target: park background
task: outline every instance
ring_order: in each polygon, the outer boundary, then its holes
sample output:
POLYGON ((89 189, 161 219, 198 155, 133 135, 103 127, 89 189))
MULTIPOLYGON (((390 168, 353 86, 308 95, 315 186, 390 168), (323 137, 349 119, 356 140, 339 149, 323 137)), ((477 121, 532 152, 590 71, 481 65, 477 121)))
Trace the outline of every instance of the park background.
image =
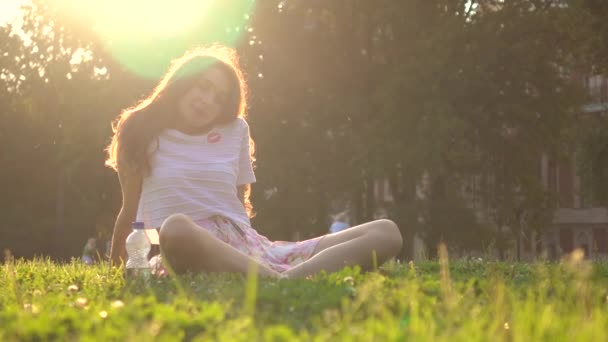
POLYGON ((492 255, 499 258, 558 257, 579 246, 590 256, 605 257, 608 251, 608 132, 606 125, 608 82, 603 76, 608 66, 608 4, 601 0, 485 0, 475 1, 441 0, 223 1, 213 2, 171 1, 160 7, 144 2, 93 2, 33 0, 0 27, 0 182, 1 196, 0 249, 9 249, 15 257, 49 256, 58 261, 80 255, 87 238, 109 239, 122 200, 116 173, 104 166, 105 150, 111 136, 111 121, 125 108, 146 97, 170 61, 189 48, 217 41, 237 48, 250 85, 249 121, 256 144, 256 174, 259 181, 253 186, 254 228, 273 239, 301 239, 327 233, 332 214, 348 209, 353 225, 384 215, 398 222, 406 241, 401 258, 434 257, 436 244, 443 240, 454 253, 492 255))

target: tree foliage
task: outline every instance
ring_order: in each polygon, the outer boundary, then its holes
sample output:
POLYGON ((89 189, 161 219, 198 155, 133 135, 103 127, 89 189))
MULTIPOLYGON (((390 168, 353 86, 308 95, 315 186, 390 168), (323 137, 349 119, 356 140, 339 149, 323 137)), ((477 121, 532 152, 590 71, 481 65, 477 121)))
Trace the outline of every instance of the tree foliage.
POLYGON ((373 179, 390 178, 395 201, 393 212, 417 208, 415 215, 394 215, 406 218, 400 225, 408 236, 417 231, 427 237, 432 246, 440 238, 458 244, 468 232, 466 215, 450 224, 439 223, 437 207, 458 211, 472 206, 463 190, 475 178, 478 183, 470 195, 482 199, 484 219, 498 230, 509 227, 515 237, 524 226, 539 230, 547 221, 554 202, 540 184, 539 156, 544 152, 557 153, 563 150, 565 134, 581 102, 580 91, 559 71, 571 65, 573 42, 561 26, 570 10, 541 1, 476 1, 470 7, 467 1, 413 1, 391 1, 280 2, 270 3, 254 26, 263 44, 252 49, 253 57, 263 52, 264 83, 254 93, 265 94, 254 103, 253 119, 266 133, 273 126, 272 136, 257 137, 261 150, 277 154, 267 157, 260 153, 260 170, 278 190, 271 206, 286 216, 283 221, 290 227, 307 224, 316 212, 303 210, 316 208, 319 202, 347 192, 358 206, 361 221, 371 219, 374 203, 357 203, 371 198, 373 179), (415 190, 425 176, 427 180, 420 198, 415 190), (308 200, 311 206, 300 206, 308 200), (461 235, 452 233, 461 228, 461 235))
POLYGON ((86 238, 97 234, 96 229, 108 234, 116 206, 115 201, 120 198, 112 172, 103 167, 104 154, 103 150, 110 136, 110 121, 118 112, 129 92, 115 86, 122 79, 122 86, 127 86, 119 74, 109 76, 110 63, 104 61, 93 40, 64 25, 55 9, 44 1, 34 1, 31 5, 24 7, 22 24, 3 26, 0 39, 6 47, 1 64, 1 103, 4 123, 1 128, 3 166, 0 177, 6 195, 2 200, 4 217, 0 231, 3 247, 12 249, 16 255, 49 254, 58 257, 65 257, 79 253, 86 238))
MULTIPOLYGON (((542 229, 555 203, 539 182, 539 157, 542 152, 561 153, 581 99, 579 85, 564 77, 563 70, 575 66, 573 52, 582 47, 568 26, 588 14, 579 6, 558 6, 556 1, 379 0, 293 1, 259 1, 239 48, 249 80, 251 96, 249 117, 257 147, 257 179, 253 200, 257 213, 253 226, 274 239, 306 238, 326 232, 334 203, 351 203, 358 223, 371 219, 378 205, 390 206, 389 215, 398 222, 408 241, 418 232, 433 247, 440 239, 464 249, 479 249, 494 239, 506 246, 505 236, 515 237, 523 230, 542 229), (375 196, 376 183, 386 178, 394 201, 381 204, 375 196)), ((133 77, 106 55, 100 42, 83 23, 58 14, 46 1, 38 0, 24 15, 23 29, 31 44, 11 32, 10 25, 0 32, 5 52, 1 57, 0 107, 5 124, 0 129, 2 168, 0 178, 9 195, 1 199, 5 214, 0 241, 20 255, 54 252, 58 256, 77 255, 86 237, 98 230, 108 235, 121 200, 115 175, 103 167, 104 148, 110 136, 110 120, 150 90, 151 84, 133 77)))

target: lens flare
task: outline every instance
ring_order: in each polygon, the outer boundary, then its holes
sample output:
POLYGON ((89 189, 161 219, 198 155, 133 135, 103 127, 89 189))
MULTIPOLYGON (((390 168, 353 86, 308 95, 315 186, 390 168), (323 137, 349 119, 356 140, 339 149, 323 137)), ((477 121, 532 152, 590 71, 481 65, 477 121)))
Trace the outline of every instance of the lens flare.
POLYGON ((90 26, 103 44, 106 51, 125 68, 143 77, 155 79, 161 76, 167 69, 171 60, 182 55, 186 50, 199 46, 217 43, 233 47, 244 32, 246 33, 251 11, 254 9, 255 0, 90 0, 63 0, 64 9, 69 8, 71 16, 79 17, 83 20, 90 20, 85 24, 90 26))

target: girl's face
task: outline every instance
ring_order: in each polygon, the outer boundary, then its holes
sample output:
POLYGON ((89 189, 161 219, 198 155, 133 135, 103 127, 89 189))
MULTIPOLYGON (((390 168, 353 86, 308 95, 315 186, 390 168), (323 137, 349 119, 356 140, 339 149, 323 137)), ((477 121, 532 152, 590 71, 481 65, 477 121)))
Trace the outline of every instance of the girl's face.
POLYGON ((178 99, 177 108, 178 113, 176 123, 176 128, 181 131, 188 134, 201 134, 205 133, 211 129, 219 116, 224 114, 229 96, 229 81, 223 70, 217 67, 211 67, 200 76, 189 90, 178 99))

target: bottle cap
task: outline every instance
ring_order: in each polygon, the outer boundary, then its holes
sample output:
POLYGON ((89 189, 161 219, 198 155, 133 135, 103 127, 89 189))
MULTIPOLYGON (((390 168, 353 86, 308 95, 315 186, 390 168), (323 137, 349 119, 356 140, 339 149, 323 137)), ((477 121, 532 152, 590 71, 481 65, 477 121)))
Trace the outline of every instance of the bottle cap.
POLYGON ((132 229, 145 229, 144 222, 138 221, 134 221, 136 222, 132 222, 132 229))

